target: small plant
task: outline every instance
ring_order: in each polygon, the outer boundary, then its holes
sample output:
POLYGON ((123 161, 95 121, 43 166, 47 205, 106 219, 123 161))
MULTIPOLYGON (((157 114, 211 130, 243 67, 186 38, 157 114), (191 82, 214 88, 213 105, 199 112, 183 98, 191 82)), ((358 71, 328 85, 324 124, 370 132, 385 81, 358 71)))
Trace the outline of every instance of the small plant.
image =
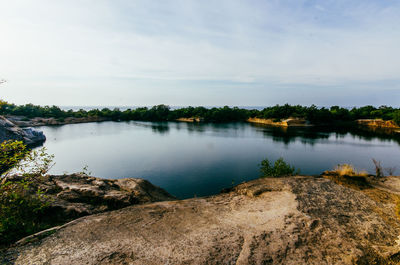
POLYGON ((340 176, 347 176, 356 177, 356 176, 360 177, 364 177, 368 176, 368 172, 364 171, 365 170, 360 171, 356 170, 353 165, 347 164, 338 164, 333 171, 333 173, 335 173, 340 176))
POLYGON ((375 166, 376 177, 380 178, 384 177, 383 168, 381 165, 381 161, 378 161, 372 158, 372 160, 375 166))
POLYGON ((393 176, 395 173, 397 169, 396 167, 387 167, 389 168, 385 168, 385 170, 388 176, 393 176))
POLYGON ((265 159, 261 162, 260 167, 261 177, 272 177, 291 176, 296 175, 300 173, 300 170, 296 170, 295 167, 292 166, 285 162, 283 158, 281 157, 272 164, 268 159, 265 159))
POLYGON ((79 172, 79 174, 88 176, 92 174, 91 170, 90 172, 89 169, 88 165, 85 165, 82 170, 83 171, 79 172))
POLYGON ((2 142, 0 145, 0 175, 17 165, 23 159, 29 154, 29 150, 27 150, 26 146, 20 141, 16 141, 9 140, 2 142))

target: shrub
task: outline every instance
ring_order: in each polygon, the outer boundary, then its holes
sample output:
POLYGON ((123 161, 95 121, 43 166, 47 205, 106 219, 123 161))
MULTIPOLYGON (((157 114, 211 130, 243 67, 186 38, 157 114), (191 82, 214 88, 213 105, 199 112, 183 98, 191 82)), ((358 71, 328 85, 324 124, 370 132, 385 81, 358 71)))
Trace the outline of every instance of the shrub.
POLYGON ((21 160, 27 156, 29 152, 26 147, 21 141, 16 141, 9 140, 2 142, 0 145, 0 175, 7 171, 18 164, 21 160))
POLYGON ((35 185, 38 178, 46 174, 51 167, 53 156, 47 154, 44 148, 37 151, 28 150, 22 142, 12 141, 5 141, 0 146, 0 166, 1 170, 0 185, 0 245, 6 245, 23 237, 46 228, 46 225, 42 221, 44 212, 50 203, 48 199, 39 188, 35 185), (15 175, 16 171, 19 175, 15 175))
POLYGON ((400 126, 400 110, 399 110, 393 113, 393 119, 395 123, 399 126, 400 126))
POLYGON ((296 175, 300 173, 300 171, 295 169, 296 168, 292 166, 285 162, 283 158, 281 157, 272 164, 268 159, 265 159, 261 162, 260 167, 261 177, 272 177, 289 176, 296 175))
POLYGON ((385 170, 388 176, 394 176, 395 173, 397 169, 396 167, 389 167, 385 168, 385 170))
POLYGON ((382 178, 383 176, 384 178, 384 172, 382 166, 381 167, 381 162, 374 159, 372 159, 373 162, 375 167, 376 177, 382 178))
POLYGON ((364 177, 368 176, 368 172, 364 171, 359 171, 354 168, 354 166, 347 164, 338 164, 333 171, 333 173, 335 173, 340 176, 350 176, 354 177, 358 176, 360 177, 364 177))
POLYGON ((49 204, 47 198, 40 189, 36 189, 31 186, 33 179, 28 177, 23 177, 22 179, 9 181, 3 180, 0 186, 0 245, 4 245, 41 230, 47 228, 41 221, 44 212, 49 204))

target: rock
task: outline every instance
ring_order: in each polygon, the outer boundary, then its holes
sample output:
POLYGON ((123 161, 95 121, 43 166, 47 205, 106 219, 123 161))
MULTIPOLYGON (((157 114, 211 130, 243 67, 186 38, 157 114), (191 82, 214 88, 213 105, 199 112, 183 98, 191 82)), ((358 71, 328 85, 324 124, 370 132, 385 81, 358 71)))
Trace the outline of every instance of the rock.
POLYGON ((204 122, 204 118, 198 117, 193 117, 185 118, 184 117, 176 119, 176 121, 187 122, 204 122))
POLYGON ((400 128, 393 120, 374 119, 359 119, 355 121, 357 124, 365 126, 383 128, 400 128))
MULTIPOLYGON (((35 188, 33 190, 41 189, 46 195, 51 203, 49 208, 46 213, 51 223, 64 223, 73 219, 87 215, 113 210, 136 204, 141 204, 151 202, 163 201, 176 199, 164 190, 151 184, 151 183, 143 179, 131 178, 110 180, 108 179, 101 179, 81 174, 72 174, 70 175, 57 175, 59 176, 50 175, 41 177, 35 180, 33 184, 35 188)), ((7 180, 19 179, 21 176, 10 176, 7 180)))
POLYGON ((253 123, 264 124, 273 126, 286 127, 301 127, 314 126, 305 120, 300 118, 290 118, 283 120, 278 121, 274 121, 274 119, 265 119, 253 117, 254 118, 249 118, 248 117, 247 122, 253 123))
MULTIPOLYGON (((396 214, 396 205, 400 200, 399 195, 383 190, 369 186, 361 189, 340 185, 329 179, 313 177, 289 177, 281 178, 259 179, 239 185, 225 193, 210 197, 189 199, 181 201, 167 201, 130 206, 125 208, 80 218, 55 230, 45 232, 47 236, 35 242, 17 246, 8 250, 0 261, 18 264, 395 264, 400 261, 400 225, 399 218, 396 214)), ((87 181, 99 183, 97 188, 90 189, 80 185, 68 185, 71 192, 79 190, 86 196, 93 194, 101 194, 101 183, 105 180, 89 179, 87 181)), ((125 180, 112 182, 116 185, 121 185, 125 180)), ((59 180, 57 186, 63 187, 63 180, 59 180)), ((129 186, 136 187, 134 182, 130 182, 129 186)))
POLYGON ((110 118, 93 116, 77 118, 78 117, 74 117, 58 118, 58 119, 51 117, 52 118, 37 117, 31 118, 24 116, 7 115, 7 119, 17 125, 21 127, 25 127, 48 126, 58 125, 73 124, 80 123, 99 122, 112 120, 110 118))
POLYGON ((26 145, 31 146, 37 146, 42 144, 46 139, 43 133, 32 128, 21 128, 16 125, 4 117, 0 115, 0 142, 7 140, 14 140, 23 141, 26 145))

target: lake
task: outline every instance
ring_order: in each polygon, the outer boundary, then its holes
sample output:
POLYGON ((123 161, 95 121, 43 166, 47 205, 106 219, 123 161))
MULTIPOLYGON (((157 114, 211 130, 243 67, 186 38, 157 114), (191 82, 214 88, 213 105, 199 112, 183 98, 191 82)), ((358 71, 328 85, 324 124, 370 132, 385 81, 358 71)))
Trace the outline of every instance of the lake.
POLYGON ((400 166, 400 141, 386 136, 377 136, 367 132, 314 128, 278 128, 246 123, 204 124, 169 122, 110 122, 75 124, 60 126, 45 126, 37 128, 43 131, 47 138, 44 145, 50 154, 54 154, 56 163, 49 173, 58 174, 81 172, 86 165, 93 176, 110 179, 127 177, 144 178, 181 199, 197 196, 204 196, 218 193, 224 188, 257 178, 259 174, 259 163, 265 158, 272 160, 282 157, 288 162, 301 170, 301 174, 314 175, 333 168, 339 163, 351 163, 358 169, 363 169, 373 173, 374 167, 371 158, 381 160, 384 167, 400 166))

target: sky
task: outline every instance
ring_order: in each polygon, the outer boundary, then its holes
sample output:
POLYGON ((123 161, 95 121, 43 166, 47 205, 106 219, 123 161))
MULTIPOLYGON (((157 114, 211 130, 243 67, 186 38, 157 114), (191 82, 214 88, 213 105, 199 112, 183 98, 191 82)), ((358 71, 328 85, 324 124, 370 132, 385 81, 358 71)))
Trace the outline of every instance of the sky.
POLYGON ((322 106, 339 105, 343 106, 378 105, 400 106, 400 1, 379 0, 193 0, 36 0, 0 0, 0 78, 8 81, 0 85, 0 98, 18 104, 32 103, 41 105, 96 106, 139 106, 161 104, 176 106, 198 105, 209 106, 266 106, 284 103, 322 106))

